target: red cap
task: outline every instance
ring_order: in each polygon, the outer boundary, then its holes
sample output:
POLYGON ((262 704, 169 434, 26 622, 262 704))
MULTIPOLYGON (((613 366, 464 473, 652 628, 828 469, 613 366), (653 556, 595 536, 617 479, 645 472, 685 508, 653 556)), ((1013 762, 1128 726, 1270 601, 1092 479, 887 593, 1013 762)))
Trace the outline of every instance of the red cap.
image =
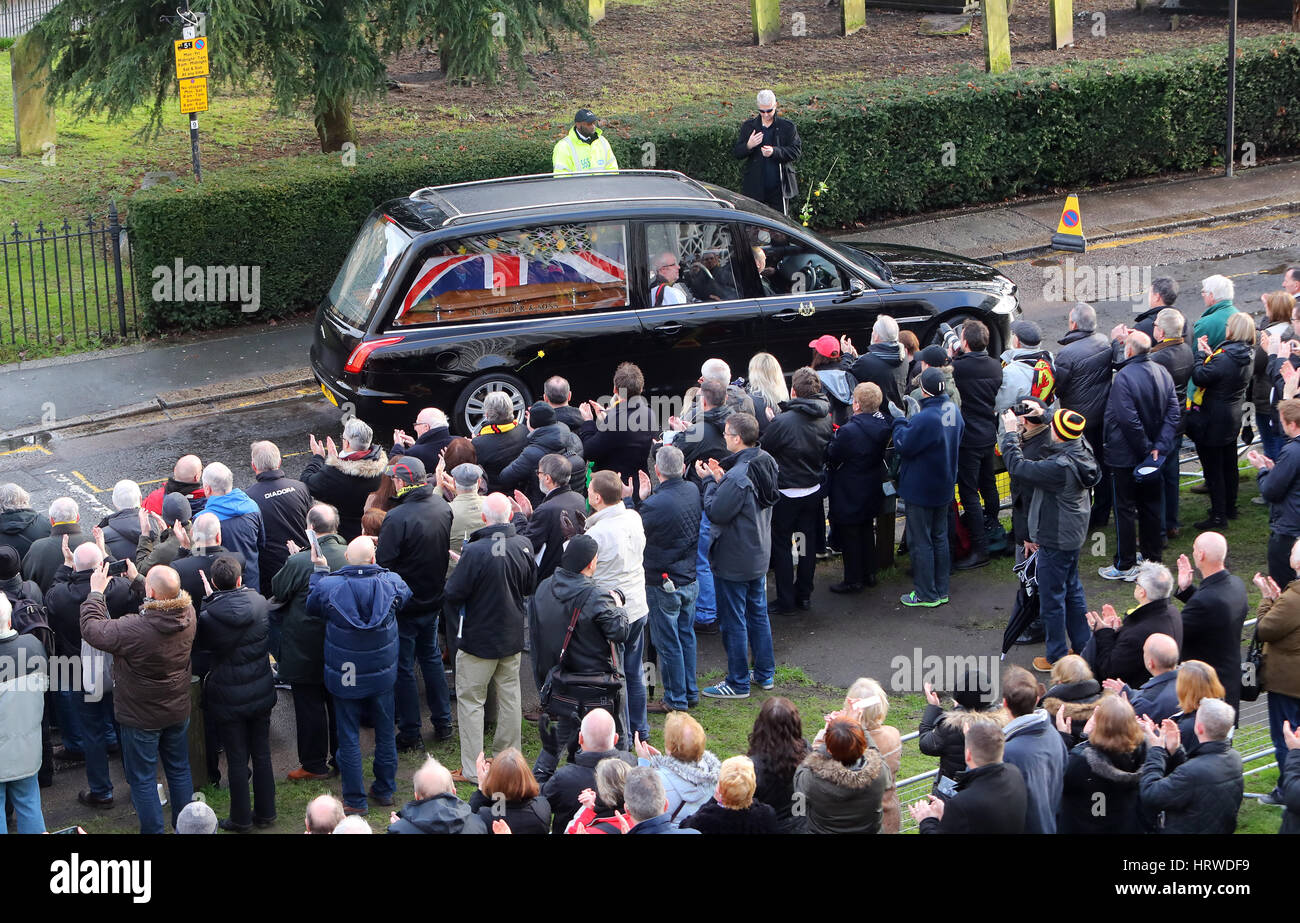
POLYGON ((828 358, 837 358, 841 355, 840 342, 836 337, 829 335, 824 335, 809 343, 809 347, 814 349, 821 355, 828 358))

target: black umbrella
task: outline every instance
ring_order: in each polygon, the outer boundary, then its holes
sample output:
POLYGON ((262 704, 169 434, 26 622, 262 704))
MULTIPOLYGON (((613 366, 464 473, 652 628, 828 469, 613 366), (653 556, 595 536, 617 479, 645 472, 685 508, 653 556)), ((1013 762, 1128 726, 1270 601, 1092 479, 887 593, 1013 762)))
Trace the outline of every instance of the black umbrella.
POLYGON ((1003 659, 1019 637, 1032 622, 1039 617, 1040 599, 1037 589, 1036 566, 1036 551, 1026 557, 1024 561, 1012 568, 1020 583, 1014 607, 1004 634, 1001 657, 1003 659))

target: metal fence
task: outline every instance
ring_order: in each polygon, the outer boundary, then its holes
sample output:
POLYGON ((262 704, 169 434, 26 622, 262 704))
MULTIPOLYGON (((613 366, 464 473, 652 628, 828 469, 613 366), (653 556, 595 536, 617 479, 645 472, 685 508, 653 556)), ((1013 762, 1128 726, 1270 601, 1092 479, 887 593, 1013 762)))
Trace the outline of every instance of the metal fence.
POLYGON ((0 37, 16 38, 25 34, 47 13, 59 4, 59 0, 0 0, 0 37))
POLYGON ((105 220, 90 216, 74 225, 66 218, 60 228, 48 228, 40 222, 33 231, 24 232, 15 220, 0 242, 0 293, 4 298, 4 308, 0 312, 0 345, 8 352, 19 351, 25 346, 65 346, 109 343, 138 335, 137 308, 126 229, 120 222, 115 206, 110 204, 105 220))

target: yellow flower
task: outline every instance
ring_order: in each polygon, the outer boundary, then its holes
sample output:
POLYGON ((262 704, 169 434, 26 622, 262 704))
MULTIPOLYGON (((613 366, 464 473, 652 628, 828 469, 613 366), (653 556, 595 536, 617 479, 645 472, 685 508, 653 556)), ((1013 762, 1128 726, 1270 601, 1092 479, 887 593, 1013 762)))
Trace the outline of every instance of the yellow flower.
POLYGON ((821 192, 820 190, 816 190, 815 192, 814 190, 814 196, 820 196, 821 192))
POLYGON ((802 222, 803 226, 808 226, 808 220, 807 222, 806 220, 802 222))
POLYGON ((544 358, 545 354, 544 350, 539 350, 537 354, 539 358, 544 358))

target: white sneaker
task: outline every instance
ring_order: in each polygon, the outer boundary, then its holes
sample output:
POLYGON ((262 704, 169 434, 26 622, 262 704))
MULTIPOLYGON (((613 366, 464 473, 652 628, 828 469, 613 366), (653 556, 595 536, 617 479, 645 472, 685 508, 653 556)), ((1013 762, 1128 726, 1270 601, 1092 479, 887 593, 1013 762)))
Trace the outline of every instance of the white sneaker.
POLYGON ((1137 575, 1137 568, 1136 566, 1126 570, 1120 570, 1115 565, 1111 565, 1098 570, 1098 574, 1104 579, 1111 580, 1123 580, 1129 582, 1134 582, 1137 575))

